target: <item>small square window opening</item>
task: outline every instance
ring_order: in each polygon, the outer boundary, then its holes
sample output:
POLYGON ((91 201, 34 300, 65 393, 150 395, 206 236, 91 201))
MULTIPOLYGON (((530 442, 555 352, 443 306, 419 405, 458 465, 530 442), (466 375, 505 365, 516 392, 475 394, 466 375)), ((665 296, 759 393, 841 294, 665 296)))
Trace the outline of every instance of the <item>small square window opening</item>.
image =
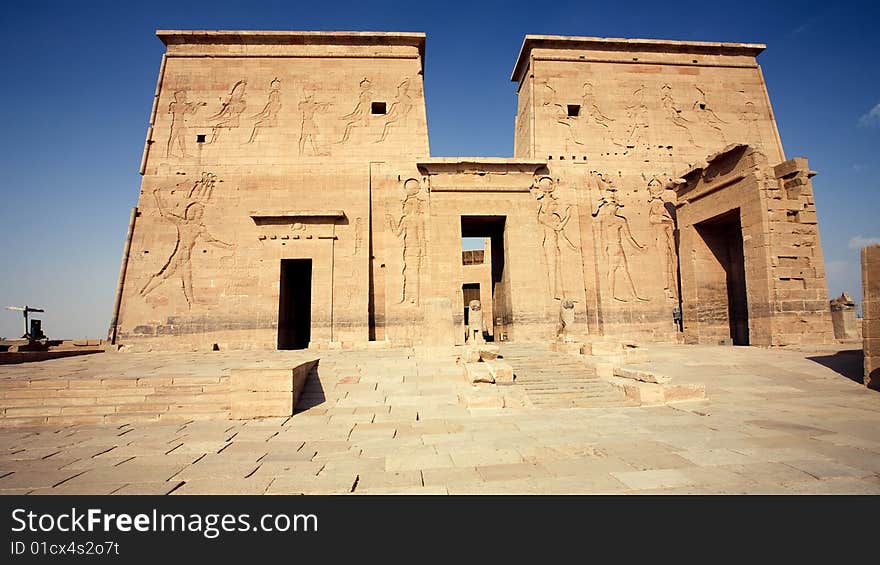
POLYGON ((382 115, 386 114, 386 102, 371 102, 371 113, 375 115, 382 115))
POLYGON ((576 117, 580 115, 580 112, 581 106, 576 104, 570 104, 568 105, 567 106, 567 112, 569 117, 576 117))

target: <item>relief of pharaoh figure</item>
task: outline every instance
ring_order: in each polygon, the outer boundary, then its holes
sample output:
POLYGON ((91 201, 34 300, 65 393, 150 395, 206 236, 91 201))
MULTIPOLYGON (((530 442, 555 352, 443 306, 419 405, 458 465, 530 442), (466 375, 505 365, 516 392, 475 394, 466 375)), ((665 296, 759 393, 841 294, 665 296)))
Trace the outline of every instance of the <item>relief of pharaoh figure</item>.
POLYGON ((152 190, 160 216, 174 224, 177 234, 175 247, 162 268, 154 275, 140 291, 140 295, 145 297, 167 280, 179 276, 185 298, 190 308, 194 302, 191 263, 193 249, 199 239, 220 247, 231 249, 233 246, 214 237, 208 232, 202 220, 206 204, 210 199, 216 178, 212 173, 203 173, 201 179, 195 182, 181 206, 171 209, 159 198, 159 188, 152 190))
POLYGON ((628 147, 634 147, 640 143, 648 143, 647 130, 649 126, 648 107, 645 101, 645 86, 643 84, 633 92, 631 104, 626 107, 628 122, 626 135, 628 147))
POLYGON ((391 127, 401 122, 405 122, 408 115, 414 106, 413 96, 409 91, 410 85, 409 78, 405 78, 398 86, 398 91, 395 100, 389 108, 385 118, 385 123, 381 135, 375 142, 377 143, 385 140, 391 127))
POLYGON ((627 253, 627 246, 631 245, 640 251, 645 249, 633 236, 628 219, 621 212, 623 206, 618 200, 616 187, 610 178, 606 179, 600 175, 596 175, 600 196, 598 206, 592 211, 592 215, 598 222, 604 242, 604 254, 608 270, 608 281, 613 299, 622 302, 629 302, 628 298, 623 297, 618 294, 617 280, 621 275, 634 298, 640 301, 646 301, 650 299, 640 297, 635 287, 629 267, 629 259, 627 253))
POLYGON ((365 77, 360 83, 360 91, 357 104, 352 112, 340 118, 346 121, 343 137, 336 143, 345 143, 350 137, 352 131, 355 127, 368 125, 371 112, 371 105, 373 96, 372 83, 365 77))
POLYGON ((683 116, 682 111, 676 103, 672 95, 672 87, 668 84, 664 84, 660 90, 660 96, 662 105, 668 119, 677 127, 684 130, 687 134, 689 140, 692 146, 701 147, 696 142, 690 129, 691 122, 683 116))
POLYGON ((538 202, 537 219, 543 230, 542 246, 546 262, 551 294, 556 299, 561 299, 565 297, 562 262, 562 248, 560 243, 564 242, 570 249, 578 249, 570 240, 564 231, 571 217, 571 205, 561 209, 556 193, 556 182, 550 176, 542 176, 535 181, 531 188, 531 192, 538 202))
POLYGON ((673 201, 675 193, 654 176, 648 183, 649 201, 649 220, 654 234, 657 251, 663 262, 664 268, 664 288, 667 298, 677 298, 677 271, 676 267, 677 257, 674 232, 675 228, 674 206, 673 201))
POLYGON ((420 181, 414 178, 409 178, 403 184, 405 195, 402 205, 402 212, 400 217, 396 222, 391 215, 385 216, 392 230, 397 237, 402 238, 403 248, 402 291, 400 303, 418 304, 419 300, 421 271, 426 253, 425 220, 426 202, 419 197, 421 189, 420 181))
POLYGON ((556 123, 565 126, 566 130, 566 142, 570 142, 579 145, 584 145, 579 139, 577 128, 579 123, 576 117, 570 116, 566 105, 556 102, 556 91, 545 81, 543 82, 545 99, 542 105, 550 110, 556 123))
POLYGON ((254 142, 261 128, 273 127, 277 127, 277 115, 281 108, 280 88, 281 82, 277 77, 271 81, 267 104, 264 107, 262 111, 250 118, 258 120, 254 124, 248 143, 254 142))
POLYGON ((245 111, 247 105, 244 98, 247 82, 246 80, 240 80, 234 84, 226 101, 222 105, 220 110, 215 114, 207 119, 210 121, 217 121, 212 127, 212 137, 209 143, 214 143, 218 138, 221 130, 238 128, 241 114, 245 111))
POLYGON ((307 144, 311 149, 313 154, 317 156, 330 154, 327 151, 319 147, 318 142, 319 131, 315 119, 315 114, 326 109, 330 104, 326 102, 318 102, 314 100, 315 93, 313 88, 304 90, 305 98, 297 105, 302 115, 301 128, 301 133, 299 139, 299 155, 303 155, 307 144))
POLYGON ((593 86, 590 82, 586 82, 583 86, 582 108, 585 114, 585 119, 599 126, 603 129, 607 139, 615 145, 621 145, 614 138, 610 122, 616 121, 602 112, 593 90, 593 86))
POLYGON ((171 157, 174 146, 177 145, 180 149, 181 157, 187 157, 186 146, 187 129, 186 116, 191 114, 195 114, 201 106, 206 106, 205 102, 196 103, 187 101, 187 90, 179 90, 173 93, 174 100, 169 104, 168 113, 172 115, 172 119, 169 138, 167 144, 166 153, 166 157, 171 157))
POLYGON ((721 124, 729 123, 720 118, 709 104, 705 91, 699 87, 695 86, 695 88, 698 93, 697 99, 693 105, 693 109, 699 120, 708 127, 716 131, 720 138, 722 143, 726 145, 726 136, 721 124))

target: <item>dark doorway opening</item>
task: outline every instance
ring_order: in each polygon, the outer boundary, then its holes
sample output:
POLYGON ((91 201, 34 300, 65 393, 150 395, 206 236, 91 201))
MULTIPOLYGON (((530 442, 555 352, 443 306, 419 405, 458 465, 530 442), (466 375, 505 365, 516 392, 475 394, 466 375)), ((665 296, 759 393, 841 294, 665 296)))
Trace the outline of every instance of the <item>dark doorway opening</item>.
MULTIPOLYGON (((461 232, 462 238, 489 238, 490 251, 484 261, 490 261, 491 283, 492 317, 492 328, 486 328, 491 340, 506 340, 507 328, 511 321, 509 298, 509 276, 505 268, 506 244, 505 236, 506 222, 506 216, 472 216, 462 215, 461 220, 461 232)), ((475 299, 481 299, 478 294, 475 299)), ((467 298, 464 305, 467 307, 467 298)))
POLYGON ((311 316, 311 305, 312 259, 307 259, 281 259, 278 328, 278 350, 303 349, 308 347, 310 340, 311 316))
POLYGON ((730 337, 734 345, 749 345, 748 308, 742 230, 739 209, 737 209, 696 225, 697 230, 717 260, 723 272, 726 289, 726 297, 718 297, 726 301, 727 316, 730 332, 730 337))

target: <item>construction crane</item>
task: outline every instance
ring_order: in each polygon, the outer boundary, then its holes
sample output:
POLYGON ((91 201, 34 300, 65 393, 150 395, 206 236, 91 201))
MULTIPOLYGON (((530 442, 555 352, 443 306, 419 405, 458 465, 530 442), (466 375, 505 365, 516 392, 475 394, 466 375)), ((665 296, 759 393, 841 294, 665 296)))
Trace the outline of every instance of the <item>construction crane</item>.
POLYGON ((15 306, 6 306, 7 310, 23 312, 24 319, 25 333, 22 338, 30 340, 38 340, 45 337, 39 324, 40 320, 33 320, 37 322, 32 329, 29 325, 28 314, 34 312, 44 312, 44 310, 40 308, 34 308, 27 305, 23 307, 15 306))

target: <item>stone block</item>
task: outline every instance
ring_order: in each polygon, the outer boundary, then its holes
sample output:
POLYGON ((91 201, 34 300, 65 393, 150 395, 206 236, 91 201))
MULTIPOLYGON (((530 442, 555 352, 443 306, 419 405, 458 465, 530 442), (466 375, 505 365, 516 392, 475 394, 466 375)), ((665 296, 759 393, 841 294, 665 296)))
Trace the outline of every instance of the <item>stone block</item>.
POLYGON ((488 363, 479 362, 465 363, 465 373, 468 381, 474 383, 494 383, 495 380, 488 363))
POLYGON ((484 361, 493 360, 497 358, 500 353, 500 349, 498 346, 490 344, 482 344, 478 346, 479 350, 479 359, 484 361))
POLYGON ((671 379, 669 376, 646 370, 642 370, 624 367, 618 367, 614 369, 614 376, 649 383, 661 384, 668 383, 671 379))
POLYGON ((488 366, 489 372, 493 380, 497 384, 512 384, 514 381, 514 372, 512 366, 504 361, 496 360, 491 360, 483 363, 488 366))

